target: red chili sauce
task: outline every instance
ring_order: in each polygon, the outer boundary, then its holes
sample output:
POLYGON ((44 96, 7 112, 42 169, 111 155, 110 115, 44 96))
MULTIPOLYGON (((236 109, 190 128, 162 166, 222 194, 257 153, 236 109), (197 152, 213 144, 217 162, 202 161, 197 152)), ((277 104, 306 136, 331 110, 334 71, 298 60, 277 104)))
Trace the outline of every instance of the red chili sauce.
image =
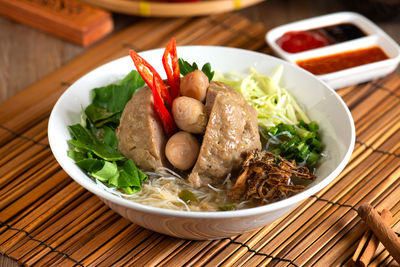
POLYGON ((356 26, 352 24, 348 23, 342 23, 344 24, 339 24, 316 29, 312 29, 304 31, 290 31, 286 33, 276 40, 276 43, 285 51, 291 53, 296 53, 321 47, 346 41, 351 40, 362 37, 367 35, 363 31, 356 26))
POLYGON ((338 71, 362 65, 379 61, 384 60, 389 58, 383 50, 380 47, 375 46, 371 47, 365 48, 362 49, 344 52, 321 57, 313 58, 304 60, 296 61, 297 65, 316 75, 321 75, 338 71))

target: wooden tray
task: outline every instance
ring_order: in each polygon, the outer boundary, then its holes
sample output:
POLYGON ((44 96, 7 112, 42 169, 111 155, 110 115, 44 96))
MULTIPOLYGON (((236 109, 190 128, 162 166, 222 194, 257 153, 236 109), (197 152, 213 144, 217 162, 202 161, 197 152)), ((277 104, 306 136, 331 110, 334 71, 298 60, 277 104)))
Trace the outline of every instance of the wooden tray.
POLYGON ((0 15, 5 16, 17 21, 36 28, 51 34, 73 42, 83 46, 87 46, 97 41, 102 38, 113 30, 113 21, 110 13, 101 9, 82 3, 77 0, 54 0, 50 1, 34 0, 0 0, 0 15))
POLYGON ((80 0, 83 2, 115 12, 148 17, 148 16, 155 17, 179 17, 198 16, 215 14, 243 8, 264 1, 262 0, 201 0, 197 2, 167 2, 132 0, 80 0))
MULTIPOLYGON (((129 222, 108 208, 95 196, 73 181, 61 168, 52 155, 47 141, 47 125, 49 113, 57 99, 66 88, 81 76, 97 66, 126 54, 131 47, 138 51, 163 47, 173 35, 180 45, 217 45, 238 47, 267 53, 271 52, 264 41, 265 28, 236 15, 225 14, 202 18, 158 19, 144 20, 102 42, 44 79, 28 88, 0 106, 0 252, 28 266, 151 266, 156 265, 179 266, 232 266, 293 266, 308 265, 329 266, 348 265, 365 228, 351 207, 357 206, 362 202, 369 202, 379 210, 389 207, 395 219, 394 228, 399 232, 400 226, 400 77, 394 74, 380 80, 337 90, 350 108, 355 121, 357 137, 356 146, 349 164, 335 180, 315 196, 311 197, 280 219, 260 229, 231 238, 212 241, 192 241, 173 238, 149 231, 129 222)), ((371 266, 394 264, 393 260, 380 245, 371 266)))

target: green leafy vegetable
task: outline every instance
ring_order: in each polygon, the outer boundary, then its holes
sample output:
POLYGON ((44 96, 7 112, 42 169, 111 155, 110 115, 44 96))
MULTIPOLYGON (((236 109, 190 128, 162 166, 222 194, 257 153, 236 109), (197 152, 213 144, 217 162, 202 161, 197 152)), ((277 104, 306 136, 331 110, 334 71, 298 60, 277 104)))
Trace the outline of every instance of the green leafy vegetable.
POLYGON ((191 64, 181 58, 178 59, 180 73, 184 76, 193 71, 198 69, 198 67, 196 63, 194 62, 191 64))
POLYGON ((123 160, 126 158, 122 154, 115 149, 110 146, 110 145, 103 143, 98 139, 88 130, 78 123, 74 125, 68 126, 70 132, 74 139, 69 140, 69 143, 75 147, 78 148, 89 151, 93 153, 99 157, 105 160, 114 161, 119 160, 123 160))
POLYGON ((231 204, 227 204, 219 207, 217 208, 221 211, 228 211, 235 210, 237 205, 238 204, 233 203, 231 204))
POLYGON ((139 172, 141 172, 135 165, 132 160, 129 160, 125 162, 120 171, 120 176, 118 180, 118 187, 125 188, 130 188, 133 192, 137 192, 141 190, 141 188, 142 180, 140 179, 139 172))
POLYGON ((205 73, 209 80, 210 81, 211 81, 215 73, 215 72, 211 70, 211 64, 209 63, 207 63, 203 65, 202 69, 201 69, 203 73, 205 73))
POLYGON ((183 190, 181 191, 180 191, 179 195, 178 195, 180 199, 184 201, 186 204, 190 204, 197 201, 197 199, 193 193, 191 191, 187 190, 183 190))
POLYGON ((118 141, 117 137, 115 133, 110 127, 104 126, 103 128, 105 132, 104 134, 103 141, 106 144, 110 146, 114 149, 117 150, 118 148, 118 141))
MULTIPOLYGON (((103 182, 109 182, 111 185, 110 180, 117 179, 118 179, 119 175, 118 168, 117 164, 114 162, 105 161, 103 166, 100 170, 91 173, 93 177, 103 182)), ((117 181, 114 185, 117 186, 119 185, 117 181)))
POLYGON ((136 70, 132 70, 131 72, 120 81, 119 85, 127 85, 127 86, 135 89, 136 90, 139 88, 143 87, 145 82, 138 72, 136 70))
POLYGON ((81 168, 88 172, 93 173, 91 172, 96 172, 102 169, 104 164, 104 161, 102 160, 91 158, 86 158, 75 162, 81 168))
POLYGON ((318 124, 314 121, 307 124, 303 121, 301 121, 296 125, 290 125, 281 123, 274 127, 269 128, 267 134, 270 138, 269 142, 266 143, 271 147, 266 147, 267 150, 271 150, 272 153, 278 154, 287 159, 294 159, 298 162, 304 162, 307 167, 315 166, 320 157, 324 147, 320 137, 318 124))
POLYGON ((100 121, 94 125, 96 126, 94 127, 98 127, 100 128, 106 125, 113 129, 114 130, 118 127, 119 123, 122 113, 123 112, 118 112, 120 113, 117 113, 111 117, 104 120, 100 121))
POLYGON ((107 86, 93 89, 92 92, 92 102, 95 106, 104 108, 111 112, 120 112, 124 109, 125 105, 133 95, 134 91, 133 87, 126 85, 118 85, 112 84, 107 86))
POLYGON ((72 158, 75 162, 82 160, 86 158, 87 158, 87 153, 81 152, 76 149, 69 149, 67 153, 68 157, 72 158))
POLYGON ((67 155, 74 160, 78 166, 89 174, 94 178, 110 186, 114 186, 128 194, 132 194, 141 190, 141 184, 147 180, 147 175, 137 168, 131 159, 129 160, 118 151, 118 141, 115 130, 118 125, 123 109, 134 93, 144 85, 143 80, 137 71, 133 71, 117 84, 112 84, 92 90, 92 103, 86 107, 82 115, 81 124, 69 125, 68 129, 72 137, 69 141, 70 149, 67 155))
MULTIPOLYGON (((194 62, 191 64, 181 58, 178 59, 179 65, 180 73, 184 76, 189 73, 199 69, 198 65, 194 62)), ((211 64, 209 63, 207 63, 202 66, 201 70, 208 78, 210 82, 214 76, 215 72, 211 70, 211 64)))
POLYGON ((91 92, 92 103, 87 107, 84 112, 88 119, 98 127, 100 127, 108 123, 114 130, 119 123, 120 116, 126 104, 131 98, 134 93, 144 85, 144 81, 137 71, 133 70, 117 84, 111 84, 106 86, 93 89, 91 92))
POLYGON ((95 104, 91 104, 85 109, 85 113, 88 118, 94 123, 96 123, 100 121, 108 119, 116 114, 118 112, 111 112, 107 110, 108 109, 101 107, 93 105, 95 104))
POLYGON ((73 138, 87 144, 93 144, 97 142, 97 138, 88 130, 85 128, 80 124, 77 124, 73 125, 67 126, 70 133, 73 138))
POLYGON ((145 182, 148 178, 148 176, 138 169, 140 171, 138 171, 140 182, 141 180, 141 183, 145 182))

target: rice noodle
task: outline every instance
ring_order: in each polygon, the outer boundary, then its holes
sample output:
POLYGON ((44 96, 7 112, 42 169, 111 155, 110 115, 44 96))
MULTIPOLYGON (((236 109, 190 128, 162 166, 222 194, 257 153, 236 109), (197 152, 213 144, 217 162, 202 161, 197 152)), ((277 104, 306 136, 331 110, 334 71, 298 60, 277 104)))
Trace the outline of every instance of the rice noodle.
MULTIPOLYGON (((229 201, 226 197, 226 192, 231 186, 231 173, 228 174, 221 188, 216 188, 209 184, 206 186, 199 188, 193 188, 189 182, 180 175, 172 170, 162 167, 153 172, 145 172, 149 179, 142 185, 141 191, 131 195, 126 194, 118 190, 114 187, 109 187, 96 179, 96 184, 102 189, 121 198, 127 199, 144 205, 175 210, 190 211, 218 211, 220 207, 231 203, 229 201), (188 190, 194 194, 197 200, 189 205, 179 198, 179 193, 183 190, 188 190)), ((237 208, 246 208, 251 207, 251 203, 247 200, 237 204, 237 208)))
POLYGON ((230 177, 231 179, 231 173, 228 173, 226 177, 226 178, 222 184, 222 185, 226 185, 229 181, 229 184, 231 182, 230 177))
POLYGON ((165 167, 161 167, 157 169, 162 172, 163 171, 164 171, 173 175, 174 176, 179 178, 182 179, 182 177, 178 174, 170 169, 165 167))
POLYGON ((301 162, 300 161, 297 165, 298 167, 302 167, 305 166, 310 154, 307 154, 306 158, 301 162))
POLYGON ((279 133, 274 136, 277 137, 282 135, 286 135, 290 138, 292 138, 293 137, 291 133, 288 131, 283 131, 279 133))
POLYGON ((188 205, 182 200, 178 198, 178 201, 182 203, 185 207, 187 211, 190 211, 190 209, 188 205))
POLYGON ((277 115, 276 115, 272 116, 272 117, 281 121, 286 124, 290 124, 286 121, 288 120, 286 120, 281 117, 277 115))
POLYGON ((247 200, 243 201, 237 205, 238 210, 239 209, 246 208, 246 205, 250 204, 252 201, 250 200, 247 200))
POLYGON ((214 187, 209 184, 207 184, 208 187, 217 192, 220 192, 224 190, 219 189, 214 187))

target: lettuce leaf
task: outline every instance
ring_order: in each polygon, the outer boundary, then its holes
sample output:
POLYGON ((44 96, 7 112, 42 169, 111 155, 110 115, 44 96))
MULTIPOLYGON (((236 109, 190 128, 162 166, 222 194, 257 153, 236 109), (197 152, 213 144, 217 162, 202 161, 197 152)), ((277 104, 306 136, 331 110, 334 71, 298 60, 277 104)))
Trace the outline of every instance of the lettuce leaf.
MULTIPOLYGON (((115 162, 111 162, 105 161, 103 167, 97 171, 91 173, 93 177, 103 182, 108 182, 111 180, 117 180, 119 176, 119 173, 117 164, 115 162)), ((115 185, 117 188, 119 184, 117 183, 115 185)))
POLYGON ((125 77, 119 83, 93 89, 91 93, 92 97, 92 103, 85 108, 81 117, 81 123, 68 126, 72 139, 68 141, 70 148, 67 153, 69 157, 73 159, 78 166, 92 177, 104 183, 109 186, 114 186, 128 194, 132 194, 141 190, 141 184, 147 180, 147 175, 137 168, 132 160, 128 159, 118 151, 118 141, 115 131, 118 125, 123 110, 127 102, 131 99, 132 95, 145 84, 138 72, 134 70, 125 77))
POLYGON ((143 87, 145 83, 143 79, 140 75, 136 70, 132 70, 129 74, 122 79, 119 84, 122 85, 127 85, 128 87, 135 88, 136 90, 143 87))
POLYGON ((105 108, 98 106, 93 105, 95 104, 90 104, 85 110, 85 115, 94 123, 96 123, 100 121, 105 120, 115 115, 118 112, 111 112, 105 108))
POLYGON ((77 148, 83 149, 91 152, 102 159, 112 161, 120 160, 124 160, 126 158, 122 154, 115 149, 109 145, 102 142, 98 139, 88 130, 78 123, 74 125, 68 126, 70 132, 74 139, 69 140, 70 144, 77 148))
POLYGON ((298 123, 302 120, 308 124, 310 120, 304 111, 289 92, 283 87, 279 85, 283 74, 283 65, 277 67, 271 77, 267 77, 259 73, 252 68, 250 70, 250 75, 243 77, 236 74, 227 74, 225 75, 217 73, 215 80, 226 83, 230 85, 244 96, 247 102, 257 110, 258 116, 258 123, 260 127, 267 129, 276 125, 282 122, 286 124, 290 124, 294 125, 298 123))
POLYGON ((104 162, 106 161, 93 158, 87 158, 75 162, 81 168, 88 172, 93 173, 91 172, 96 172, 103 168, 104 164, 104 162))
POLYGON ((91 95, 92 103, 87 107, 84 112, 88 119, 98 127, 110 123, 118 125, 119 123, 120 116, 125 106, 135 92, 144 86, 144 81, 137 71, 133 70, 117 84, 111 84, 103 87, 95 88, 91 91, 91 95))
POLYGON ((116 113, 117 112, 122 112, 126 104, 131 98, 134 92, 134 88, 127 85, 120 85, 112 84, 107 86, 93 89, 92 92, 92 103, 94 106, 101 107, 105 109, 110 112, 116 113))

